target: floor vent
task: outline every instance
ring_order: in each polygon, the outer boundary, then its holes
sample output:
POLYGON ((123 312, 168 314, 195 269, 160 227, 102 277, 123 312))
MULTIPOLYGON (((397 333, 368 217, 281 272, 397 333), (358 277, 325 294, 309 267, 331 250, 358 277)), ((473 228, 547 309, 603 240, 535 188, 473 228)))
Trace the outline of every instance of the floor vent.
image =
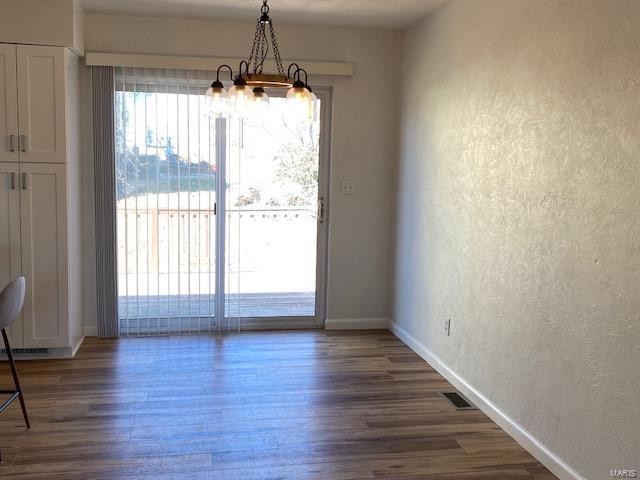
POLYGON ((476 410, 477 408, 467 399, 463 395, 458 392, 441 392, 440 395, 447 400, 458 410, 476 410))
MULTIPOLYGON (((14 348, 11 352, 15 355, 23 355, 28 354, 26 355, 41 354, 48 354, 48 348, 14 348)), ((6 349, 0 349, 0 355, 6 355, 6 349)))

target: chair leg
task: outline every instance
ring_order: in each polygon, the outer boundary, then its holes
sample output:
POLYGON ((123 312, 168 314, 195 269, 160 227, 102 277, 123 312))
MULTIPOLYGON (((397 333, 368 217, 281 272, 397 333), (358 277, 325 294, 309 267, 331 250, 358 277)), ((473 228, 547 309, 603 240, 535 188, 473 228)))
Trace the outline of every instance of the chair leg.
POLYGON ((11 370, 16 390, 19 394, 19 399, 25 422, 28 429, 30 429, 30 424, 27 413, 26 406, 24 401, 24 397, 20 386, 16 368, 8 338, 7 334, 5 329, 2 329, 2 334, 11 370))

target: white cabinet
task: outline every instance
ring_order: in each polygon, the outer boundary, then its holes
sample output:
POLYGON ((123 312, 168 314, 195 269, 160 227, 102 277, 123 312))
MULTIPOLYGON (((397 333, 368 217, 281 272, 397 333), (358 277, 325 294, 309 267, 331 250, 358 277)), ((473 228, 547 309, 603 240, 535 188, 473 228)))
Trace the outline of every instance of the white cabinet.
POLYGON ((52 347, 67 347, 69 343, 67 263, 66 174, 66 165, 20 163, 20 200, 22 272, 28 286, 23 311, 23 344, 25 348, 52 347))
POLYGON ((19 137, 20 162, 66 163, 65 97, 65 48, 24 45, 18 45, 17 50, 17 66, 19 137))
POLYGON ((16 62, 16 46, 8 44, 0 44, 0 162, 18 162, 18 124, 17 101, 16 62))
POLYGON ((9 332, 13 348, 46 349, 53 356, 71 356, 82 339, 81 298, 81 275, 75 266, 80 255, 81 206, 77 205, 80 173, 78 58, 63 47, 50 47, 0 44, 0 134, 7 138, 6 149, 0 149, 0 288, 18 275, 26 278, 26 297, 21 317, 14 322, 9 332))
MULTIPOLYGON (((18 184, 18 178, 19 174, 18 163, 0 163, 0 289, 14 278, 20 275, 22 271, 21 264, 20 206, 18 184)), ((20 315, 7 330, 12 346, 23 347, 22 319, 20 315)))
POLYGON ((77 58, 64 48, 29 45, 0 44, 0 162, 59 163, 68 163, 67 137, 69 132, 67 126, 69 118, 75 112, 68 112, 69 99, 73 92, 69 91, 69 63, 77 62, 77 58))

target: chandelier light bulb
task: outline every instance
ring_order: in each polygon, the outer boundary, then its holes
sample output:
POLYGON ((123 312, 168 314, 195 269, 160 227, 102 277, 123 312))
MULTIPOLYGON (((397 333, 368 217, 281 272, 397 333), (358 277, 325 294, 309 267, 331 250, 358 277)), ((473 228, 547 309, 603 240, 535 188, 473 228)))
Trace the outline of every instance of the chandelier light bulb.
POLYGON ((287 101, 292 107, 296 117, 302 118, 309 117, 312 107, 311 96, 311 92, 305 87, 305 83, 298 79, 294 82, 292 87, 288 91, 286 97, 287 101))
POLYGON ((309 100, 307 108, 307 115, 310 120, 317 119, 318 101, 317 96, 313 92, 311 88, 307 84, 306 88, 308 92, 309 96, 309 100))
POLYGON ((209 102, 209 108, 211 112, 215 115, 221 115, 226 113, 228 109, 229 96, 227 92, 221 82, 217 81, 212 84, 206 92, 206 96, 209 102))
POLYGON ((310 101, 310 95, 308 91, 304 86, 300 87, 296 87, 295 85, 289 89, 286 96, 287 100, 298 102, 306 103, 310 101))
POLYGON ((229 97, 231 102, 231 106, 239 113, 244 113, 248 104, 250 95, 250 91, 246 84, 238 84, 236 80, 236 84, 229 89, 229 97))
POLYGON ((269 96, 265 93, 264 88, 260 87, 253 88, 253 93, 250 98, 250 102, 253 108, 264 111, 264 110, 268 109, 270 102, 269 96))
POLYGON ((230 98, 233 103, 246 102, 248 98, 249 94, 248 89, 245 85, 235 85, 229 89, 229 95, 230 98))
POLYGON ((269 102, 269 96, 265 93, 264 88, 258 87, 257 87, 253 89, 253 95, 251 99, 253 103, 268 104, 269 102))
POLYGON ((292 88, 289 89, 286 96, 287 101, 298 106, 302 108, 308 109, 311 102, 311 94, 305 86, 303 82, 297 79, 293 84, 292 88))
POLYGON ((265 93, 263 87, 257 87, 253 89, 252 93, 249 98, 249 103, 250 113, 257 115, 260 115, 268 112, 270 104, 269 96, 265 93))
POLYGON ((216 74, 216 79, 207 90, 205 94, 210 111, 213 115, 218 116, 226 115, 229 110, 229 95, 220 79, 221 70, 227 69, 230 77, 233 78, 233 72, 230 66, 225 64, 218 67, 216 74))

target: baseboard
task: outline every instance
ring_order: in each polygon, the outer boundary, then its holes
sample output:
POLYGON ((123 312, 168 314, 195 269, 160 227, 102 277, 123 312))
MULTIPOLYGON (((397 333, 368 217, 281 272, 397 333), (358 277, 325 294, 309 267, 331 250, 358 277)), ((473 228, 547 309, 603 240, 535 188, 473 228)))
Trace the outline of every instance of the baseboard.
POLYGON ((327 319, 325 322, 325 330, 365 330, 380 329, 384 330, 389 328, 389 319, 385 318, 352 318, 348 319, 327 319))
POLYGON ((97 337, 97 326, 86 326, 86 324, 83 328, 85 338, 86 337, 97 337))
POLYGON ((437 356, 405 330, 394 322, 390 322, 389 330, 421 357, 457 389, 470 400, 508 434, 555 475, 562 480, 586 480, 558 456, 551 451, 521 426, 503 412, 494 404, 461 376, 451 369, 437 356))
POLYGON ((76 357, 75 356, 82 345, 83 341, 84 342, 85 337, 83 334, 83 336, 76 339, 75 339, 73 347, 72 345, 72 349, 71 353, 72 357, 76 357))

